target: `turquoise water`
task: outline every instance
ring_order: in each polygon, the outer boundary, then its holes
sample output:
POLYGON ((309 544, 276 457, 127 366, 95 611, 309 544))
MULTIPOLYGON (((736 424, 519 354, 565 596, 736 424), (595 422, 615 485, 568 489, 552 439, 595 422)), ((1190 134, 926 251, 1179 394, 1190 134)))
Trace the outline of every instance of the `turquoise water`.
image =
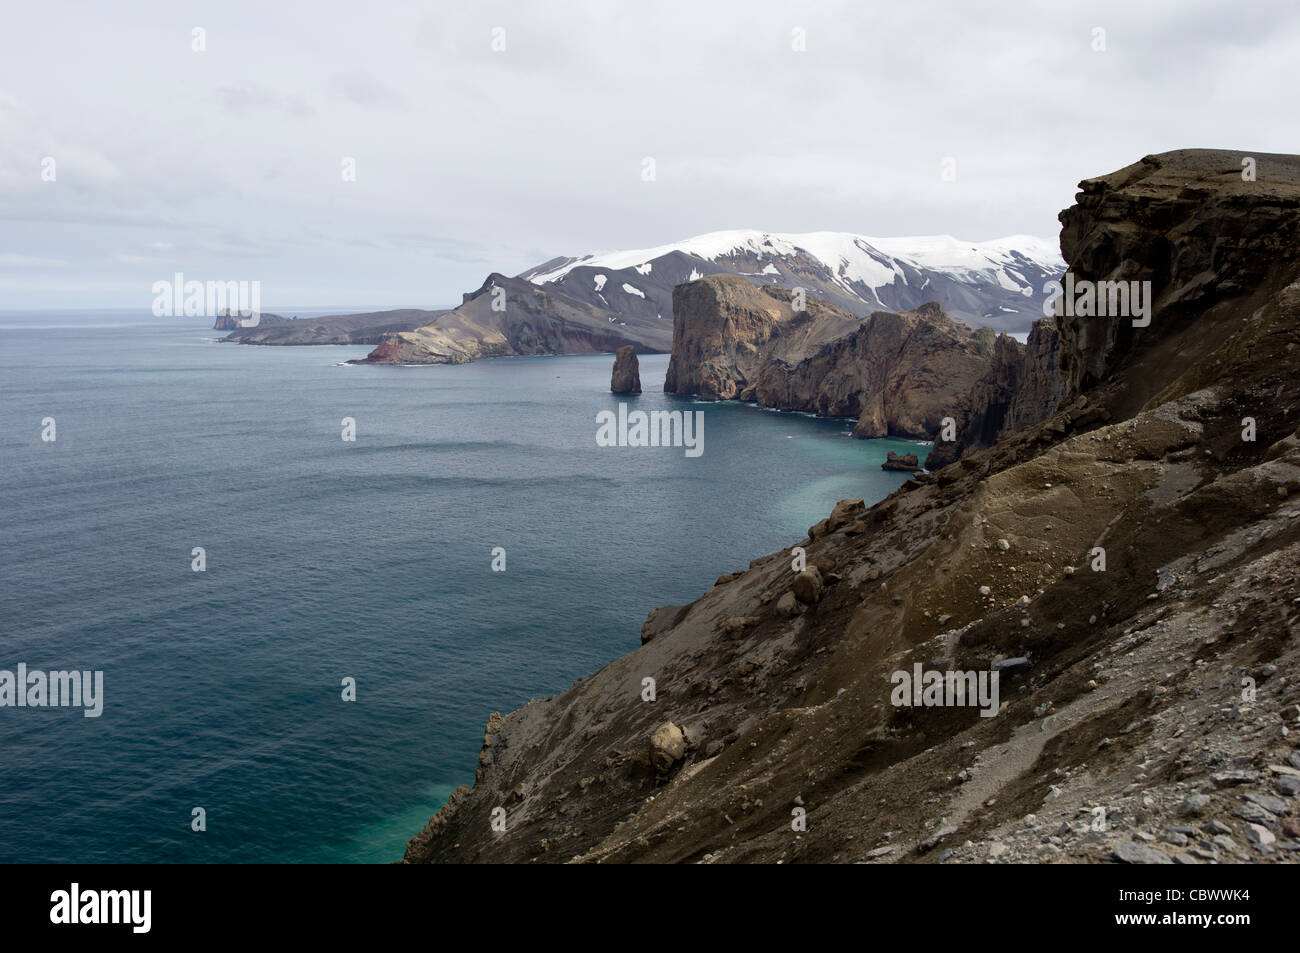
POLYGON ((743 406, 695 403, 661 394, 667 356, 642 357, 643 396, 626 399, 632 408, 704 410, 705 453, 691 460, 678 448, 597 448, 595 414, 619 403, 608 391, 612 357, 525 358, 426 368, 340 366, 365 347, 265 348, 217 344, 207 324, 131 314, 0 313, 0 668, 103 670, 104 713, 95 719, 70 709, 0 708, 0 861, 380 862, 394 860, 455 785, 471 782, 487 715, 557 691, 639 645, 639 628, 651 607, 697 599, 718 576, 797 539, 841 497, 882 498, 906 477, 878 469, 888 450, 924 450, 907 441, 849 440, 849 424, 743 406), (356 679, 357 701, 341 701, 341 679, 356 679), (491 571, 493 547, 506 548, 506 572, 491 571), (192 548, 206 550, 206 572, 191 571, 192 548), (341 440, 343 417, 356 419, 356 442, 341 440), (207 831, 190 830, 194 807, 205 808, 207 831), (56 441, 40 440, 45 417, 56 418, 56 441))

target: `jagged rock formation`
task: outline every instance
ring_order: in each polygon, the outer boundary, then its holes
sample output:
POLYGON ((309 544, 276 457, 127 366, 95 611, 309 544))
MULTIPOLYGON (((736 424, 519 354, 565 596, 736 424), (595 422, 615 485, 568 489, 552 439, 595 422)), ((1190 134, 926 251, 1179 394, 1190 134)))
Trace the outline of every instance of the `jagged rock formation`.
POLYGON ((1084 391, 1112 373, 1124 361, 1147 364, 1153 371, 1144 387, 1138 374, 1125 409, 1140 407, 1169 373, 1151 362, 1151 347, 1194 323, 1197 327, 1186 352, 1159 355, 1176 361, 1175 369, 1188 367, 1219 346, 1236 329, 1208 326, 1203 316, 1220 302, 1245 295, 1276 277, 1280 260, 1294 255, 1300 223, 1292 213, 1295 199, 1288 182, 1293 157, 1254 154, 1262 170, 1254 181, 1243 180, 1241 154, 1197 149, 1149 157, 1114 174, 1082 183, 1076 206, 1061 212, 1061 247, 1074 269, 1097 281, 1151 280, 1163 327, 1157 335, 1136 327, 1126 316, 1060 318, 1063 369, 1068 397, 1084 391))
POLYGON ((1060 409, 871 506, 846 500, 791 551, 758 558, 692 603, 651 613, 640 648, 559 694, 490 720, 474 787, 460 789, 406 848, 407 862, 938 862, 1075 861, 1283 862, 1300 858, 1300 580, 1300 387, 1300 157, 1256 155, 1259 180, 1243 189, 1240 153, 1197 150, 1164 154, 1083 185, 1079 205, 1065 213, 1067 258, 1078 279, 1096 281, 1116 272, 1150 274, 1159 291, 1149 327, 1065 322, 1060 335, 1067 384, 1060 409), (897 704, 893 680, 914 667, 999 674, 1000 702, 986 718, 974 706, 914 707, 897 704), (651 740, 666 721, 682 732, 683 754, 655 758, 651 740), (497 806, 509 815, 505 834, 491 829, 497 806), (791 830, 793 809, 806 811, 806 831, 791 830), (653 703, 640 694, 646 676, 659 686, 653 703), (799 584, 795 580, 815 569, 822 587, 799 584))
POLYGON ((1000 438, 1046 418, 1056 410, 1062 398, 1063 386, 1059 361, 1060 337, 1052 318, 1035 321, 1025 345, 1006 335, 1000 335, 995 344, 992 366, 984 377, 974 387, 965 417, 957 417, 956 439, 952 441, 937 441, 926 461, 927 468, 933 471, 952 463, 970 451, 990 446, 1000 438))
POLYGON ((642 393, 639 372, 639 362, 636 355, 635 347, 631 345, 625 345, 617 350, 611 378, 611 392, 619 394, 638 394, 642 393))
POLYGON ((493 273, 475 293, 467 295, 461 305, 413 331, 397 334, 381 342, 361 363, 426 364, 458 364, 481 358, 506 356, 611 352, 633 343, 644 353, 666 352, 672 343, 667 322, 619 316, 571 298, 556 289, 539 287, 527 281, 493 273))
POLYGON ((893 451, 889 451, 885 462, 880 465, 883 470, 911 472, 920 469, 920 463, 916 454, 908 453, 901 456, 893 451))
POLYGON ((760 289, 736 275, 716 275, 679 285, 674 294, 674 339, 664 392, 717 400, 738 399, 780 409, 856 418, 855 437, 899 436, 925 438, 934 435, 945 416, 965 415, 972 389, 990 366, 996 336, 990 328, 974 331, 951 320, 933 303, 902 314, 877 312, 863 319, 821 299, 806 298, 804 310, 795 312, 791 293, 775 286, 760 289))

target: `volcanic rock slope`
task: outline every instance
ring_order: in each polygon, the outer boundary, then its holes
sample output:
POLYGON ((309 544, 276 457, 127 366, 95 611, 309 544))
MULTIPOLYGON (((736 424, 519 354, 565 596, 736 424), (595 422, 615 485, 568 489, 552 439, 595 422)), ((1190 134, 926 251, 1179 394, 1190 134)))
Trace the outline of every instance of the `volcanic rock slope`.
POLYGON ((1150 279, 1156 296, 1152 322, 1140 329, 1124 318, 1062 319, 1063 401, 1051 416, 904 487, 872 508, 845 500, 803 540, 809 568, 796 574, 791 551, 776 552, 724 577, 695 603, 652 611, 638 649, 564 691, 488 721, 475 784, 460 789, 406 848, 407 862, 1182 862, 1293 862, 1300 844, 1300 675, 1297 670, 1300 617, 1300 377, 1300 157, 1257 155, 1258 179, 1242 181, 1242 152, 1191 150, 1154 156, 1083 185, 1075 206, 1063 213, 1062 249, 1078 280, 1150 279), (1001 710, 987 719, 970 707, 895 707, 890 673, 911 668, 986 670, 1001 661, 1001 710))

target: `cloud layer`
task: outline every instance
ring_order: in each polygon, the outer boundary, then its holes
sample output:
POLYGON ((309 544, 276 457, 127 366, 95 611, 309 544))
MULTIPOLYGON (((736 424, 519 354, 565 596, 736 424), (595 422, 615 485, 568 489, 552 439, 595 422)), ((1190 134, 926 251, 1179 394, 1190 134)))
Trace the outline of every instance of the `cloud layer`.
POLYGON ((1052 236, 1078 181, 1165 149, 1200 146, 1294 153, 1294 64, 1300 61, 1300 15, 1293 4, 1121 3, 876 4, 811 2, 501 3, 314 3, 275 5, 236 1, 218 5, 45 3, 12 7, 0 39, 0 307, 149 307, 151 283, 178 270, 201 280, 260 280, 265 307, 445 306, 493 270, 515 273, 555 255, 656 244, 719 229, 842 230, 881 236, 940 233, 978 240, 1019 232, 1052 236), (955 160, 955 182, 941 177, 945 159, 955 160))

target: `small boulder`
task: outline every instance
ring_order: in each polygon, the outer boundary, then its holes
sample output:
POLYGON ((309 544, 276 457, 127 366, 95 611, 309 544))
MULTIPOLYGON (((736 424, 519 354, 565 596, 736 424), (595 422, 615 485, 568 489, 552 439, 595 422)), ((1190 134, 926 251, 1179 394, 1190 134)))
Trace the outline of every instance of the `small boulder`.
POLYGON ((1142 865, 1147 864, 1172 864, 1173 860, 1161 851, 1135 842, 1130 841, 1118 844, 1114 850, 1114 856, 1125 863, 1142 865))
POLYGON ((755 624, 758 620, 752 617, 742 616, 736 616, 724 620, 721 627, 724 634, 733 638, 743 635, 745 631, 755 624))
POLYGON ((796 576, 792 588, 793 596, 806 605, 814 604, 821 599, 824 589, 824 585, 822 575, 816 567, 803 570, 796 576))
POLYGON ((1207 795, 1201 794, 1191 794, 1175 808, 1177 813, 1183 816, 1197 815, 1202 813, 1210 806, 1211 800, 1207 795))
POLYGON ((786 591, 777 602, 776 607, 777 612, 785 615, 792 616, 799 614, 803 608, 792 592, 786 591))

